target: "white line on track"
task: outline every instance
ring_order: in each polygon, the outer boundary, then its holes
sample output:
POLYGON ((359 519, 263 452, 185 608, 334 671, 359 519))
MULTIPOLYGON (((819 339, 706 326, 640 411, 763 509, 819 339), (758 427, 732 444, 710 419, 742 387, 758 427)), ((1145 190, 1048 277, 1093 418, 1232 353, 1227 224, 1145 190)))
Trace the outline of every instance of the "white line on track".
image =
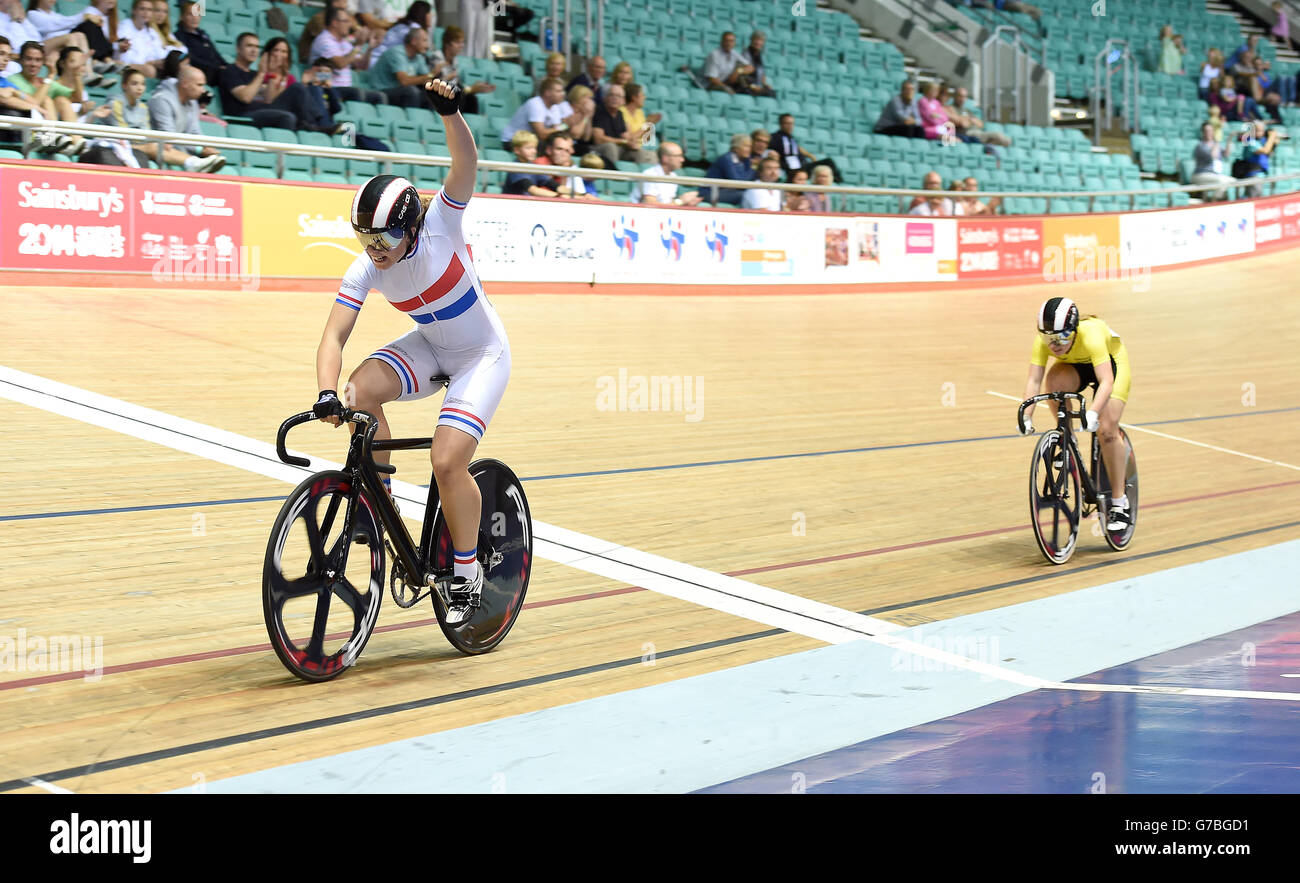
MULTIPOLYGON (((1167 439, 1173 440, 1224 453, 1299 471, 1300 467, 1280 461, 1241 452, 1161 432, 1148 428, 1125 423, 1120 423, 1126 430, 1143 432, 1167 439)), ((1024 400, 1015 397, 990 390, 986 390, 987 394, 1019 403, 1024 400)))
POLYGON ((52 784, 42 779, 35 777, 27 777, 20 780, 31 785, 42 789, 54 794, 74 794, 75 792, 52 784))
MULTIPOLYGON (((976 660, 894 635, 901 626, 551 525, 534 521, 535 556, 832 644, 863 639, 1031 689, 1051 689, 1091 692, 1130 692, 1300 701, 1300 694, 1218 690, 1169 686, 1075 684, 1056 682, 976 660)), ((339 464, 316 458, 309 470, 280 462, 271 444, 12 369, 0 365, 0 397, 295 485, 313 471, 339 468, 339 464)), ((404 502, 404 516, 423 521, 426 491, 417 485, 394 480, 394 494, 404 502)), ((52 785, 31 778, 30 784, 53 789, 52 785)))

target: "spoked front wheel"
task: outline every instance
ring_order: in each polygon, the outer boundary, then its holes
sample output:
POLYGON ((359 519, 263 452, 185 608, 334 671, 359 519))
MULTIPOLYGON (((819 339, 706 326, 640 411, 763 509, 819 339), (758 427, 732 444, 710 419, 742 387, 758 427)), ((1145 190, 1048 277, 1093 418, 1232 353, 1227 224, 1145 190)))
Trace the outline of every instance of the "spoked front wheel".
POLYGON ((1044 433, 1038 444, 1031 459, 1030 490, 1031 521, 1039 548, 1047 559, 1054 564, 1064 564, 1070 557, 1076 544, 1081 514, 1081 498, 1078 465, 1059 431, 1044 433))
MULTIPOLYGON (((482 459, 471 464, 469 470, 480 490, 482 503, 477 557, 484 572, 484 582, 480 605, 466 621, 453 626, 447 623, 444 601, 438 590, 432 593, 433 605, 442 630, 451 644, 464 653, 474 655, 490 651, 505 638, 522 608, 531 572, 533 535, 530 511, 520 481, 509 467, 495 459, 482 459)), ((435 572, 450 572, 454 565, 453 547, 443 512, 439 509, 434 522, 432 559, 435 572)))
MULTIPOLYGON (((1125 529, 1118 531, 1112 531, 1106 528, 1107 510, 1112 496, 1108 474, 1100 457, 1094 453, 1094 462, 1100 465, 1095 471, 1099 487, 1099 494, 1103 496, 1107 504, 1099 514, 1101 519, 1102 531, 1107 543, 1116 551, 1122 551, 1129 545, 1135 530, 1138 513, 1139 490, 1138 475, 1134 450, 1130 440, 1122 426, 1120 432, 1126 448, 1126 467, 1125 492, 1128 501, 1129 523, 1125 529)), ((1100 445, 1094 433, 1094 448, 1100 445)))
POLYGON ((355 662, 375 627, 383 592, 384 554, 381 529, 365 495, 358 499, 353 523, 344 531, 352 488, 348 474, 336 471, 317 473, 300 484, 287 498, 272 529, 264 562, 263 597, 264 617, 272 646, 283 665, 296 676, 312 683, 335 678, 355 662))

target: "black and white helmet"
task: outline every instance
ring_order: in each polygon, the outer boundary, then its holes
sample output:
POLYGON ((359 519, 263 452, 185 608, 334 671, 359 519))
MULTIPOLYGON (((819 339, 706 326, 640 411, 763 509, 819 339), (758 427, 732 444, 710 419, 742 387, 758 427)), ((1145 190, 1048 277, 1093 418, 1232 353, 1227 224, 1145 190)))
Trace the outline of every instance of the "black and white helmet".
POLYGON ((1060 336, 1073 334, 1076 330, 1079 322, 1079 312, 1073 301, 1065 297, 1053 297, 1045 301, 1040 307, 1037 318, 1037 330, 1043 334, 1060 336))
POLYGON ((393 175, 378 175, 371 178, 357 191, 352 204, 350 220, 353 228, 363 246, 385 250, 397 247, 405 234, 415 231, 421 212, 421 208, 418 191, 408 179, 393 175))

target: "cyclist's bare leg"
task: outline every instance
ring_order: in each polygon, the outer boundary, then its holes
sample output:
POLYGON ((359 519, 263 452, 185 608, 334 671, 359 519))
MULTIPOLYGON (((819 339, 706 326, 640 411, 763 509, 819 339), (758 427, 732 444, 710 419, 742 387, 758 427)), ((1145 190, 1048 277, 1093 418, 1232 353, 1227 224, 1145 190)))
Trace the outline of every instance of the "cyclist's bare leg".
MULTIPOLYGON (((1051 366, 1045 377, 1043 386, 1045 393, 1064 392, 1072 392, 1078 390, 1080 379, 1077 371, 1073 366, 1058 361, 1051 366)), ((1053 428, 1056 424, 1056 411, 1057 403, 1048 401, 1045 405, 1051 413, 1053 428)))
POLYGON ((1108 400, 1104 409, 1098 416, 1099 422, 1098 438, 1101 445, 1102 455, 1113 496, 1123 496, 1127 462, 1127 449, 1119 430, 1119 426, 1125 403, 1112 397, 1108 400))
POLYGON ((480 489, 467 470, 479 442, 467 433, 446 425, 438 425, 435 431, 431 453, 431 461, 444 514, 455 550, 462 552, 477 548, 482 503, 480 489))
MULTIPOLYGON (((372 413, 378 419, 379 425, 374 440, 386 440, 393 437, 383 409, 383 405, 399 398, 402 392, 402 383, 393 368, 378 359, 367 359, 352 373, 340 396, 347 407, 372 413)), ((387 464, 391 461, 391 451, 375 451, 372 457, 376 463, 387 464)))

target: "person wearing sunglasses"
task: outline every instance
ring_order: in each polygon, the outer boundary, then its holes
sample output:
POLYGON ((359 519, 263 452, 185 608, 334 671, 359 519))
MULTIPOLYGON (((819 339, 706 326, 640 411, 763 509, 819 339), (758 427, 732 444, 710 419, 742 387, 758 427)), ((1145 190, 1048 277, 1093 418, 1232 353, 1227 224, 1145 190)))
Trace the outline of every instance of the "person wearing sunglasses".
MULTIPOLYGON (((394 175, 373 176, 354 194, 350 220, 363 251, 345 274, 327 320, 317 354, 318 399, 313 408, 318 418, 338 426, 345 406, 366 411, 378 418, 377 440, 392 438, 384 404, 425 398, 441 387, 430 379, 441 374, 450 378, 433 437, 431 461, 455 550, 454 588, 469 595, 481 592, 483 575, 476 556, 482 497, 467 468, 505 390, 512 362, 504 325, 485 296, 462 234, 462 218, 475 186, 478 153, 470 128, 458 110, 462 88, 437 79, 424 86, 445 127, 452 163, 441 190, 431 199, 422 199, 410 180, 394 175), (351 375, 341 398, 337 391, 343 350, 369 291, 376 288, 397 309, 409 315, 415 324, 412 331, 371 353, 351 375)), ((455 624, 467 618, 473 605, 469 600, 451 609, 448 621, 455 624)), ((376 451, 375 461, 388 463, 388 454, 376 451)))
MULTIPOLYGON (((1098 433, 1102 448, 1102 458, 1109 476, 1125 475, 1127 452, 1118 427, 1131 389, 1131 370, 1128 352, 1120 336, 1098 317, 1090 316, 1081 320, 1078 308, 1068 297, 1052 297, 1040 306, 1037 316, 1037 332, 1032 348, 1030 365, 1024 399, 1046 392, 1082 392, 1086 386, 1094 390, 1092 402, 1085 416, 1085 430, 1098 433), (1049 355, 1056 360, 1047 369, 1049 355)), ((1129 524, 1128 500, 1126 495, 1113 499, 1109 512, 1107 530, 1124 530, 1129 524)), ((1025 434, 1033 434, 1032 415, 1027 415, 1025 434)))

